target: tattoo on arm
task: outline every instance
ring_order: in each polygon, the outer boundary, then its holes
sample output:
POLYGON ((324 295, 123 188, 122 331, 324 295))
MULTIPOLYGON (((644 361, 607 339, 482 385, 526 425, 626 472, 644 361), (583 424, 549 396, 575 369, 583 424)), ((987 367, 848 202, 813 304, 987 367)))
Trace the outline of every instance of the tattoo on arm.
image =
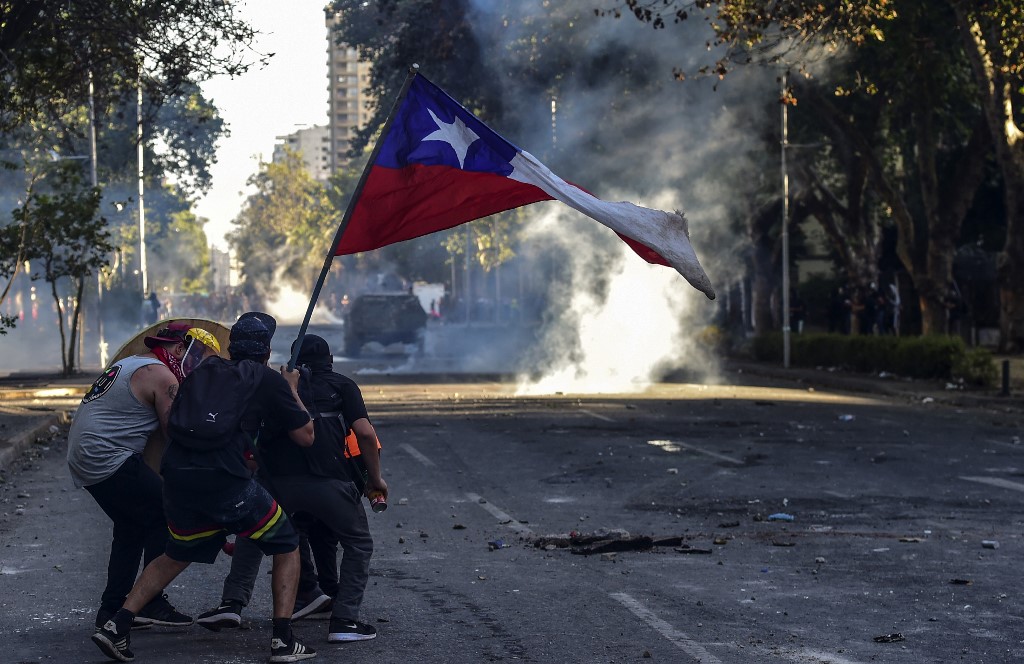
POLYGON ((167 386, 167 393, 169 400, 173 401, 175 397, 178 390, 178 385, 179 384, 175 383, 167 386))

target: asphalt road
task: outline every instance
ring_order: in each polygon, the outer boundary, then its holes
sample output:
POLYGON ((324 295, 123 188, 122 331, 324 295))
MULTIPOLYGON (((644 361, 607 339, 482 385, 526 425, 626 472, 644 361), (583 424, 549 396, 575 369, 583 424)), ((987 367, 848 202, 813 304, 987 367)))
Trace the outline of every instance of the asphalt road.
MULTIPOLYGON (((377 546, 362 616, 380 631, 375 641, 337 646, 325 643, 325 622, 297 622, 294 630, 328 662, 692 662, 923 663, 1024 661, 1024 603, 1020 589, 1024 460, 1020 414, 765 386, 765 380, 743 375, 745 386, 658 385, 639 395, 516 397, 511 384, 394 382, 383 376, 361 382, 382 441, 392 506, 370 519, 377 546), (647 549, 581 556, 548 537, 572 532, 679 538, 647 549), (903 640, 879 643, 875 638, 899 633, 903 640)), ((58 436, 15 464, 0 492, 0 622, 3 662, 105 662, 89 639, 109 546, 109 523, 87 493, 72 489, 63 459, 64 440, 58 436)), ((245 629, 215 634, 197 627, 134 633, 133 646, 139 662, 262 662, 269 655, 270 576, 259 583, 245 629)), ((216 604, 229 561, 224 557, 213 566, 192 566, 168 590, 177 608, 196 614, 216 604)))

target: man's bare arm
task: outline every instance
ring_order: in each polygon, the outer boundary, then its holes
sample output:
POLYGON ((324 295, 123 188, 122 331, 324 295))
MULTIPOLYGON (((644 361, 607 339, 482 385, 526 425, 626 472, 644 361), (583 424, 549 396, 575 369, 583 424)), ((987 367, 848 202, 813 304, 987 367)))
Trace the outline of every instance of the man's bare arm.
POLYGON ((130 385, 133 393, 140 401, 153 407, 165 435, 170 408, 178 389, 178 382, 173 373, 163 364, 150 364, 139 368, 132 376, 130 385))
POLYGON ((382 476, 380 457, 380 450, 375 430, 367 418, 361 418, 352 423, 352 430, 356 437, 356 441, 360 451, 360 456, 367 470, 367 483, 366 490, 367 494, 377 491, 383 493, 386 501, 388 494, 388 487, 382 476))

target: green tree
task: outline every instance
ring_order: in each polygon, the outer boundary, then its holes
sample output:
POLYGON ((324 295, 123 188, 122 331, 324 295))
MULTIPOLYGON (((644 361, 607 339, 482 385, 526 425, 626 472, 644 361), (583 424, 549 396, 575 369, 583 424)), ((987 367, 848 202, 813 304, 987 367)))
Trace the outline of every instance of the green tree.
POLYGON ((56 172, 45 179, 47 174, 31 173, 23 205, 12 212, 16 223, 3 228, 4 246, 11 241, 10 235, 23 235, 23 257, 34 267, 30 276, 33 280, 44 279, 50 286, 50 292, 56 306, 61 345, 62 374, 67 376, 75 373, 81 306, 87 279, 106 263, 106 257, 114 247, 110 244, 105 219, 97 215, 101 192, 83 182, 80 164, 61 162, 50 167, 56 172), (70 283, 70 293, 62 286, 65 280, 70 283), (70 328, 66 333, 66 320, 70 328))
POLYGON ((135 0, 21 0, 0 2, 0 72, 6 91, 0 99, 0 130, 11 130, 42 114, 53 117, 64 115, 71 109, 88 106, 90 79, 94 84, 94 96, 101 109, 134 96, 141 64, 145 74, 141 79, 147 98, 158 101, 176 94, 184 86, 218 74, 237 75, 247 70, 253 60, 266 60, 250 49, 255 33, 245 20, 241 20, 235 3, 200 0, 166 0, 162 2, 139 2, 135 0))
POLYGON ((809 165, 802 170, 810 183, 808 202, 829 233, 846 270, 864 279, 863 269, 856 270, 853 263, 876 260, 877 223, 894 223, 899 229, 898 255, 913 279, 919 295, 924 333, 942 332, 946 318, 941 298, 951 277, 954 252, 962 224, 984 175, 984 161, 989 144, 985 120, 974 102, 979 79, 969 75, 964 51, 955 47, 963 30, 953 16, 956 2, 923 3, 882 0, 824 5, 814 1, 725 0, 648 2, 628 0, 610 14, 630 13, 658 29, 702 15, 708 18, 715 61, 698 67, 698 73, 723 77, 739 65, 775 63, 801 71, 827 61, 826 85, 794 83, 784 101, 804 103, 821 122, 834 148, 824 173, 809 165), (837 176, 841 182, 839 192, 829 185, 837 176))
MULTIPOLYGON (((696 8, 710 15, 713 38, 709 41, 719 48, 716 61, 700 68, 700 73, 723 77, 738 65, 785 59, 796 51, 805 58, 809 47, 831 49, 872 47, 896 37, 904 49, 887 63, 893 71, 906 73, 905 64, 914 62, 925 83, 912 92, 924 94, 920 104, 941 102, 952 91, 963 90, 963 68, 968 68, 975 98, 980 99, 984 125, 972 123, 965 149, 972 153, 979 142, 990 142, 1004 182, 1007 231, 997 264, 1000 287, 1000 347, 1008 349, 1024 340, 1024 132, 1021 128, 1024 90, 1024 13, 1014 0, 945 0, 928 4, 906 0, 871 0, 825 4, 812 0, 716 0, 651 2, 628 0, 610 14, 629 12, 658 29, 688 19, 696 8), (924 15, 933 16, 932 34, 899 36, 903 18, 924 15), (946 64, 950 54, 968 58, 951 71, 946 64), (951 29, 953 38, 934 39, 944 29, 951 29), (935 68, 926 55, 938 55, 941 65, 935 68), (978 134, 982 125, 989 135, 987 141, 978 134)), ((936 278, 951 261, 952 243, 938 241, 927 249, 928 277, 922 285, 926 326, 934 327, 939 317, 934 306, 936 278)), ((923 164, 921 175, 926 213, 932 211, 930 227, 949 237, 941 228, 956 222, 945 206, 945 195, 935 169, 923 164)), ((937 143, 930 145, 924 134, 942 120, 941 104, 933 114, 920 114, 916 126, 923 143, 918 154, 928 161, 935 159, 937 143)), ((901 259, 915 263, 907 247, 917 244, 911 221, 897 217, 901 235, 901 259)), ((896 198, 876 182, 883 198, 896 198)), ((891 84, 902 87, 906 79, 896 78, 891 84)))
POLYGON ((262 299, 275 297, 278 289, 276 282, 281 280, 303 291, 315 281, 341 218, 330 203, 324 186, 313 179, 295 152, 287 151, 283 161, 261 164, 258 172, 250 178, 248 183, 256 188, 256 192, 248 197, 241 211, 234 221, 235 228, 228 236, 228 241, 241 258, 243 286, 247 292, 262 299))

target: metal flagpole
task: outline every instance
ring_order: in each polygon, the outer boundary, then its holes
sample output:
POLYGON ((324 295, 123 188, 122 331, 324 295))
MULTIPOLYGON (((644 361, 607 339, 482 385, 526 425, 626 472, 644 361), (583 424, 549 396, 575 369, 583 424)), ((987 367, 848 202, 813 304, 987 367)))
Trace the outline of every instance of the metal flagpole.
POLYGON ((382 139, 387 135, 396 113, 419 69, 418 64, 414 64, 410 67, 408 75, 399 93, 370 155, 359 180, 350 198, 341 222, 325 259, 321 272, 313 290, 309 304, 292 349, 291 357, 287 366, 289 370, 294 370, 304 336, 320 293, 334 258, 336 250, 345 231, 350 222, 352 213, 382 145, 382 139))

